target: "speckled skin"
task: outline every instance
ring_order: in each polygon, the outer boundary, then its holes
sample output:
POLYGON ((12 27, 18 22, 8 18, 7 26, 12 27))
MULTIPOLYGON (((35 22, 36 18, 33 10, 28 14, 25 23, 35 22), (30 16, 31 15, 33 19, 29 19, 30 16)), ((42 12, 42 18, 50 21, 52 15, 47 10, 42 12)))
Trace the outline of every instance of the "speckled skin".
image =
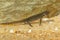
POLYGON ((2 0, 2 1, 0 0, 0 23, 10 23, 10 22, 20 21, 35 15, 40 14, 43 12, 47 10, 48 11, 51 12, 49 15, 51 16, 52 14, 54 15, 56 11, 56 8, 55 9, 53 5, 54 3, 52 0, 48 0, 48 1, 47 0, 35 0, 35 1, 32 1, 32 0, 24 0, 22 1, 22 0, 13 0, 13 1, 11 0, 9 1, 9 0, 2 0), (52 11, 52 12, 51 11, 52 11), (50 14, 51 14, 51 15, 50 14))

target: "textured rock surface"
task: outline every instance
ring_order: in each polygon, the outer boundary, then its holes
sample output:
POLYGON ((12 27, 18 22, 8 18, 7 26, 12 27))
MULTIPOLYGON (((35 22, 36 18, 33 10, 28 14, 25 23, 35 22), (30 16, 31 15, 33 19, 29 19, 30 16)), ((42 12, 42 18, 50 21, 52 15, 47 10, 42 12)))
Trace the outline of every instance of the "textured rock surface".
MULTIPOLYGON (((51 5, 53 8, 55 6, 52 6, 54 3, 55 5, 55 1, 49 0, 0 0, 0 23, 6 23, 10 22, 19 21, 30 17, 31 16, 36 15, 43 12, 47 10, 47 7, 49 11, 49 7, 46 6, 51 5)), ((55 10, 54 8, 53 10, 55 10)))

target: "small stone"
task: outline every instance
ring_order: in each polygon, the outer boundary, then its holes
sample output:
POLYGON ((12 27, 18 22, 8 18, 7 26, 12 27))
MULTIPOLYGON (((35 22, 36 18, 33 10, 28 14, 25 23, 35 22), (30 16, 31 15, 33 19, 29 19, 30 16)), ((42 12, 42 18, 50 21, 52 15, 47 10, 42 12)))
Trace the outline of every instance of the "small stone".
POLYGON ((44 21, 50 20, 47 18, 43 18, 43 22, 44 21))
POLYGON ((56 31, 59 29, 56 27, 55 30, 56 31))
POLYGON ((12 29, 10 29, 10 33, 14 33, 14 30, 12 29))
POLYGON ((28 30, 28 33, 31 33, 32 30, 30 30, 32 29, 28 30))
POLYGON ((50 21, 48 22, 51 24, 54 22, 50 21))

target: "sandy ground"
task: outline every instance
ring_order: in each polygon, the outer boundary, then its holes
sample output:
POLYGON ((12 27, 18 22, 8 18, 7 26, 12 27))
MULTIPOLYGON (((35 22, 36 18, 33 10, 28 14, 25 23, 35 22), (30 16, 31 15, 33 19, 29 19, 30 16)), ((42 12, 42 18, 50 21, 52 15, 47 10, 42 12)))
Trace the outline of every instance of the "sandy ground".
POLYGON ((42 23, 39 27, 39 23, 37 23, 31 24, 34 26, 32 27, 27 24, 24 25, 19 23, 15 24, 1 25, 0 26, 0 31, 1 29, 0 34, 0 40, 60 40, 60 15, 56 16, 52 18, 48 18, 50 19, 48 21, 44 21, 44 19, 42 23))

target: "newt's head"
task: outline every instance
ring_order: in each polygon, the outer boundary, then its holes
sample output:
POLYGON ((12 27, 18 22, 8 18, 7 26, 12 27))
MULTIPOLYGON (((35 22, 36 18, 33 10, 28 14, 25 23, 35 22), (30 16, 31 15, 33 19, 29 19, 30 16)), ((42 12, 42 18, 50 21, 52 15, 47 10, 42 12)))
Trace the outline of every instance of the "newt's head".
POLYGON ((48 19, 49 18, 53 17, 57 15, 57 10, 58 9, 54 8, 54 6, 48 5, 48 7, 46 7, 46 8, 48 12, 47 17, 48 15, 48 19))

